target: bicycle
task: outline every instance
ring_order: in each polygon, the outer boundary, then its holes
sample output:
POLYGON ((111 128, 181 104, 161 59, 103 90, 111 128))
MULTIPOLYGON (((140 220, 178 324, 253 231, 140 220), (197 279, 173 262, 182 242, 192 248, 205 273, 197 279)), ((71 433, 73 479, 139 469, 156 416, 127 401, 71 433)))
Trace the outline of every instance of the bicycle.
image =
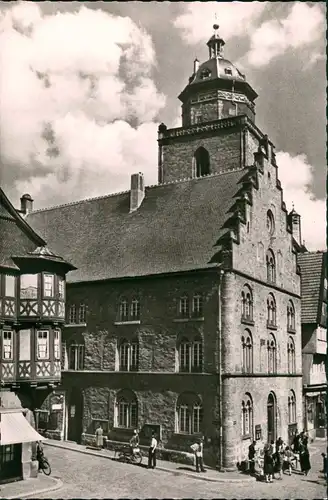
POLYGON ((132 454, 130 448, 122 448, 122 449, 118 451, 118 460, 122 462, 134 464, 141 464, 143 456, 140 450, 140 448, 135 448, 133 453, 132 454))

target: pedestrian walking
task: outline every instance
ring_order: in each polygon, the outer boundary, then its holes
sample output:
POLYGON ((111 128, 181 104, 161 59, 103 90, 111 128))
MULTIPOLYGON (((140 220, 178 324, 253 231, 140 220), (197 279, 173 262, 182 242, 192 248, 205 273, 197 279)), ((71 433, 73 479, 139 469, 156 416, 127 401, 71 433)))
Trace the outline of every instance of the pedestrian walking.
POLYGON ((307 446, 306 446, 302 443, 300 446, 300 465, 301 471, 303 474, 307 476, 311 468, 309 451, 307 446))
POLYGON ((95 432, 96 440, 96 447, 100 449, 103 447, 103 430, 101 425, 99 424, 95 432))
POLYGON ((202 472, 206 472, 206 471, 203 464, 203 443, 204 437, 200 437, 191 447, 195 454, 196 468, 196 472, 198 473, 202 472))
POLYGON ((129 443, 130 447, 130 451, 131 455, 133 455, 135 454, 135 450, 139 447, 139 435, 137 430, 135 430, 134 429, 132 438, 131 438, 129 443))
POLYGON ((249 468, 250 474, 254 474, 255 472, 255 460, 256 450, 255 445, 256 447, 256 441, 253 441, 249 447, 248 450, 249 468))
POLYGON ((267 483, 272 483, 273 481, 274 463, 272 449, 273 451, 272 446, 269 445, 265 450, 264 455, 264 473, 266 480, 267 483))
POLYGON ((152 431, 151 440, 148 455, 148 468, 156 469, 156 456, 157 442, 157 438, 156 440, 154 431, 152 431))

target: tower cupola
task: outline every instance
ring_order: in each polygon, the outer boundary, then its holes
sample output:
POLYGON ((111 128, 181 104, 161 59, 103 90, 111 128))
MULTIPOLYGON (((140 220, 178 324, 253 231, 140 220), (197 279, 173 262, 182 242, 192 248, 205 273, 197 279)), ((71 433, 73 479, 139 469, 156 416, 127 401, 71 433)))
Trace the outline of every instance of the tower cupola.
POLYGON ((189 79, 188 84, 178 97, 182 102, 182 126, 188 126, 200 123, 204 123, 240 115, 246 115, 253 121, 255 121, 255 106, 254 102, 257 97, 257 94, 247 81, 245 75, 230 61, 223 56, 223 49, 225 42, 219 33, 219 25, 215 23, 213 26, 214 32, 207 44, 209 51, 209 57, 206 61, 201 63, 196 59, 193 66, 193 72, 189 79))
POLYGON ((218 32, 219 26, 218 24, 213 24, 214 33, 207 43, 207 45, 209 48, 209 57, 210 59, 218 57, 222 57, 223 53, 223 47, 225 44, 224 40, 220 37, 218 32))

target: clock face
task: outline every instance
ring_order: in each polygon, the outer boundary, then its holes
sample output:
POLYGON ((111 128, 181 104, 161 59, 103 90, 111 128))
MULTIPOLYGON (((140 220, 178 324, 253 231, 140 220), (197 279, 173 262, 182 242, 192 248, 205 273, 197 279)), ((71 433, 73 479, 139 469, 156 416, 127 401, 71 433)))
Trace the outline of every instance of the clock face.
POLYGON ((272 210, 268 210, 267 214, 267 218, 266 222, 267 226, 267 229, 270 235, 272 235, 274 232, 275 225, 274 222, 274 217, 272 212, 270 211, 272 210))

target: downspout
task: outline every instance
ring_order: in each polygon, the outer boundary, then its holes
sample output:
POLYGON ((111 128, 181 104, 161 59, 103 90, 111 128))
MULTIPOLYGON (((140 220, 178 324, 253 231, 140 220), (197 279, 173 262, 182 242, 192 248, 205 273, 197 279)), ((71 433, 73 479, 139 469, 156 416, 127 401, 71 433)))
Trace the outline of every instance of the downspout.
POLYGON ((218 301, 218 357, 219 389, 218 393, 219 399, 219 470, 222 470, 223 464, 223 434, 222 417, 223 413, 222 408, 222 350, 222 318, 221 295, 221 289, 224 272, 225 271, 221 270, 219 272, 218 301))

